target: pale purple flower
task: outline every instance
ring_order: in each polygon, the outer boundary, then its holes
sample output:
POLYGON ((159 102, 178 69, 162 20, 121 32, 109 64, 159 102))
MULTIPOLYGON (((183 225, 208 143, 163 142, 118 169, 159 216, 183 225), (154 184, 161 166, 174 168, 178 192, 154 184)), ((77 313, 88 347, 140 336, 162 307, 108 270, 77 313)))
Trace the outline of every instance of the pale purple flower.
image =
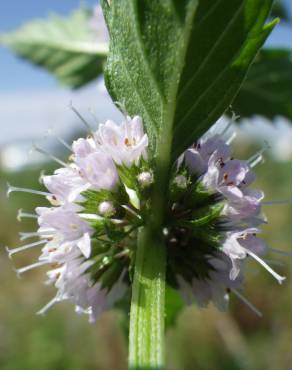
POLYGON ((96 144, 93 138, 89 138, 85 139, 83 138, 79 138, 79 139, 73 142, 72 147, 73 152, 75 156, 75 158, 79 158, 79 159, 87 157, 89 154, 94 153, 96 149, 97 149, 96 144))
MULTIPOLYGON (((40 195, 45 195, 53 207, 36 207, 36 216, 22 212, 22 216, 37 218, 39 226, 37 232, 22 234, 23 239, 39 236, 41 240, 8 251, 9 255, 42 245, 42 252, 37 263, 18 269, 19 274, 46 264, 53 264, 58 266, 48 271, 47 283, 55 285, 58 294, 39 312, 44 314, 53 304, 65 300, 69 300, 75 304, 77 312, 88 313, 91 322, 103 311, 109 308, 124 295, 127 286, 124 282, 125 274, 122 269, 117 281, 104 286, 102 281, 95 280, 94 272, 111 267, 111 259, 105 256, 101 260, 98 253, 92 245, 94 233, 100 232, 105 243, 115 244, 106 233, 121 223, 121 232, 125 232, 125 250, 117 249, 115 259, 118 260, 129 253, 129 246, 132 241, 127 240, 129 220, 117 219, 113 218, 117 211, 114 200, 114 193, 123 193, 124 202, 130 201, 129 205, 118 204, 119 210, 117 217, 125 217, 122 208, 131 210, 130 221, 135 213, 133 206, 133 193, 138 200, 136 189, 130 189, 121 182, 116 164, 138 165, 141 158, 147 159, 147 152, 148 139, 143 130, 141 117, 128 118, 119 126, 111 122, 100 126, 96 133, 86 139, 79 139, 73 142, 70 162, 54 172, 52 176, 42 176, 42 182, 50 192, 35 191, 28 189, 16 188, 10 186, 8 192, 17 191, 31 192, 40 195), (95 202, 95 207, 85 205, 89 191, 95 202), (99 201, 100 194, 106 199, 99 201), (107 223, 107 227, 102 228, 103 223, 107 223), (95 267, 98 261, 100 266, 95 267)), ((153 182, 153 173, 145 171, 139 179, 149 184, 153 182)))
MULTIPOLYGON (((102 312, 112 307, 130 289, 131 281, 128 275, 134 263, 138 229, 145 224, 145 215, 151 213, 151 187, 155 182, 155 171, 151 167, 152 159, 148 149, 148 136, 144 133, 142 119, 139 115, 132 118, 127 116, 120 126, 111 120, 99 126, 96 132, 90 132, 89 138, 73 141, 69 163, 58 160, 64 167, 55 171, 53 175, 41 177, 48 192, 13 187, 9 186, 8 192, 17 191, 30 192, 48 198, 52 207, 38 207, 35 214, 20 212, 22 217, 36 218, 39 225, 37 232, 21 233, 21 240, 38 237, 38 241, 12 249, 8 249, 9 256, 33 248, 42 247, 38 262, 16 270, 19 274, 44 265, 54 265, 47 273, 47 283, 56 286, 57 294, 39 313, 44 313, 55 303, 67 300, 75 305, 76 312, 88 314, 91 322, 102 312)), ((258 160, 257 155, 248 161, 233 159, 229 142, 222 134, 213 134, 209 132, 180 156, 171 170, 165 222, 162 230, 165 240, 167 256, 167 283, 178 290, 188 303, 197 302, 202 308, 212 302, 221 310, 226 309, 230 293, 233 293, 257 313, 259 313, 241 293, 246 264, 249 256, 261 265, 281 283, 284 279, 269 266, 264 258, 268 249, 264 241, 258 237, 262 224, 266 222, 262 209, 264 193, 251 187, 256 178, 252 168, 258 160)))
POLYGON ((50 201, 55 204, 71 204, 75 201, 80 199, 80 193, 88 189, 89 185, 85 180, 81 177, 76 168, 67 168, 61 168, 55 171, 54 175, 48 176, 43 176, 42 181, 51 194, 50 201))
POLYGON ((227 309, 229 301, 229 291, 236 289, 241 288, 243 281, 243 274, 239 275, 234 279, 230 279, 230 272, 231 264, 227 257, 218 253, 217 256, 209 258, 209 263, 214 268, 210 272, 208 278, 204 279, 193 278, 191 283, 186 282, 181 276, 178 276, 178 280, 183 297, 188 304, 195 302, 201 307, 207 307, 210 302, 213 302, 219 310, 224 311, 227 309))
POLYGON ((115 166, 110 156, 109 156, 101 150, 98 149, 92 153, 85 157, 76 157, 76 162, 79 168, 80 174, 83 179, 91 186, 89 187, 97 190, 102 189, 113 189, 117 185, 119 180, 117 171, 115 166))
POLYGON ((116 163, 120 165, 123 164, 130 167, 133 163, 137 164, 141 158, 147 159, 148 136, 144 133, 142 119, 138 116, 132 117, 134 118, 126 117, 125 121, 120 125, 118 125, 112 121, 108 121, 104 124, 101 124, 96 135, 96 139, 106 153, 110 155, 116 163))
MULTIPOLYGON (((212 265, 216 260, 216 268, 208 273, 208 277, 203 279, 193 278, 192 282, 186 282, 182 276, 179 277, 179 283, 184 296, 189 300, 194 299, 201 305, 207 305, 211 300, 219 307, 226 307, 228 292, 234 290, 237 296, 254 309, 252 305, 235 289, 241 288, 243 277, 242 273, 247 257, 252 257, 277 279, 280 284, 285 278, 276 273, 265 261, 263 257, 268 248, 263 240, 257 237, 260 225, 266 222, 261 206, 264 195, 262 191, 250 187, 256 178, 252 170, 252 161, 237 160, 232 158, 230 147, 218 133, 214 137, 207 135, 191 148, 184 153, 184 160, 180 159, 179 169, 183 162, 191 173, 198 176, 198 182, 205 191, 221 200, 223 206, 220 224, 223 228, 221 232, 222 238, 220 250, 227 257, 223 258, 210 259, 212 265), (224 264, 224 269, 220 268, 220 261, 224 264)), ((255 163, 259 160, 255 157, 255 163)))

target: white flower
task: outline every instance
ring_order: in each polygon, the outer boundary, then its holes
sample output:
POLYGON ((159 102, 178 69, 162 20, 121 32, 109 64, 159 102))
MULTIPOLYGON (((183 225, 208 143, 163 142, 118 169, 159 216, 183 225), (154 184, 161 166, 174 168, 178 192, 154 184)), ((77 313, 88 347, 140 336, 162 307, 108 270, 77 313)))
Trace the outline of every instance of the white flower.
MULTIPOLYGON (((47 283, 56 286, 57 294, 39 313, 44 312, 57 302, 69 299, 75 306, 76 312, 89 314, 89 320, 93 322, 101 312, 112 307, 124 294, 131 284, 128 274, 134 264, 138 229, 144 226, 148 216, 152 211, 152 193, 144 190, 155 182, 154 170, 148 161, 148 137, 144 133, 141 118, 137 116, 132 118, 128 117, 120 126, 111 121, 107 122, 88 138, 74 141, 69 164, 59 161, 64 167, 56 170, 52 176, 43 176, 43 182, 49 192, 9 186, 8 193, 16 191, 30 192, 38 196, 44 196, 51 202, 52 207, 36 207, 36 215, 21 211, 20 216, 36 219, 39 225, 37 232, 21 233, 22 240, 37 237, 41 239, 8 251, 10 257, 16 253, 41 246, 42 250, 38 262, 16 270, 20 274, 46 264, 54 266, 47 273, 47 283)), ((162 231, 167 250, 167 283, 178 289, 188 303, 195 301, 203 307, 212 302, 220 309, 226 309, 231 291, 257 313, 259 312, 238 292, 242 288, 246 262, 250 256, 261 265, 281 283, 284 279, 271 268, 262 257, 267 249, 264 241, 258 237, 261 225, 266 221, 262 211, 263 192, 250 187, 256 178, 251 168, 258 158, 248 161, 232 159, 230 147, 221 135, 208 133, 181 156, 171 170, 165 213, 165 220, 162 231)))
POLYGON ((69 241, 76 240, 86 233, 92 232, 92 228, 74 212, 65 208, 61 207, 54 207, 50 208, 44 207, 37 207, 36 211, 39 216, 38 218, 38 222, 40 226, 40 232, 43 230, 50 230, 57 234, 62 235, 64 240, 69 241))
POLYGON ((76 162, 79 168, 81 175, 92 188, 97 190, 104 189, 113 189, 117 185, 119 180, 117 171, 115 166, 111 158, 101 150, 97 150, 90 154, 85 157, 79 158, 81 157, 76 158, 76 162))
POLYGON ((210 257, 209 262, 212 267, 212 269, 209 274, 208 278, 204 279, 193 278, 191 283, 187 283, 181 276, 178 276, 178 280, 183 298, 190 304, 194 301, 201 307, 206 307, 211 301, 215 304, 219 310, 224 311, 226 310, 229 302, 229 296, 228 291, 242 287, 243 278, 242 274, 234 279, 230 279, 229 273, 231 266, 226 256, 218 254, 214 257, 210 257))
POLYGON ((146 134, 144 134, 142 120, 138 115, 133 118, 127 117, 125 121, 120 125, 118 125, 112 121, 108 121, 104 124, 101 124, 96 134, 96 139, 106 153, 110 155, 117 164, 124 164, 127 166, 138 163, 140 158, 142 157, 146 160, 147 156, 148 138, 146 134))
POLYGON ((50 200, 57 204, 71 204, 72 202, 80 200, 80 193, 88 189, 89 185, 84 179, 80 177, 77 170, 74 168, 61 168, 55 171, 54 175, 48 176, 43 176, 42 180, 47 189, 52 193, 50 200))
POLYGON ((75 156, 75 161, 77 157, 78 158, 84 158, 88 156, 90 154, 94 152, 97 148, 94 139, 90 138, 85 139, 83 138, 79 138, 79 139, 73 142, 72 147, 73 152, 75 156))

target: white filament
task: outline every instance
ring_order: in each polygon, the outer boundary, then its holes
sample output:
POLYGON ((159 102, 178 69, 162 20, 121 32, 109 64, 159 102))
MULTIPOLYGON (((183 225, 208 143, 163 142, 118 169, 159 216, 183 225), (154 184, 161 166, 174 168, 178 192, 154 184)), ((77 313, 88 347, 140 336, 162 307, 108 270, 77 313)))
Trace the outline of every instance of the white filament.
POLYGON ((281 200, 271 201, 261 202, 261 204, 265 206, 276 205, 292 205, 292 199, 288 199, 286 200, 281 200))
POLYGON ((230 145, 235 138, 236 138, 237 134, 234 132, 233 132, 230 137, 226 140, 226 144, 229 145, 230 145))
POLYGON ((9 184, 7 184, 8 187, 7 192, 7 196, 8 196, 13 192, 23 192, 33 194, 40 195, 48 197, 48 196, 51 197, 52 195, 51 193, 40 191, 32 189, 27 188, 17 187, 12 186, 9 184))
POLYGON ((290 258, 292 258, 292 253, 290 252, 288 252, 272 248, 268 248, 269 251, 273 253, 274 253, 290 258))
POLYGON ((51 237, 52 235, 50 231, 44 231, 42 232, 21 232, 19 233, 21 242, 22 241, 31 238, 36 237, 40 237, 44 236, 47 237, 51 237))
POLYGON ((261 317, 263 316, 261 312, 246 298, 237 290, 235 289, 231 289, 232 292, 245 304, 258 316, 261 317))
POLYGON ((265 142, 265 145, 256 153, 251 157, 249 158, 247 162, 249 163, 251 167, 253 167, 257 164, 263 160, 263 154, 266 150, 270 149, 269 143, 265 142))
POLYGON ((26 272, 42 266, 48 264, 48 262, 46 261, 41 261, 18 269, 16 269, 17 276, 18 274, 19 276, 24 273, 26 272))
POLYGON ((245 248, 246 253, 252 257, 264 267, 267 271, 271 273, 271 275, 275 277, 279 284, 283 284, 282 283, 286 278, 287 277, 283 277, 278 274, 266 263, 259 257, 256 254, 245 248))
POLYGON ((257 164, 261 163, 264 159, 261 153, 260 155, 251 162, 249 164, 251 168, 254 168, 257 164))
POLYGON ((54 161, 64 167, 68 167, 68 165, 63 161, 58 158, 47 151, 43 149, 38 147, 39 146, 34 145, 33 148, 35 150, 42 154, 46 155, 47 156, 54 161))
POLYGON ((77 116, 85 126, 89 133, 93 135, 94 137, 94 133, 90 125, 89 124, 84 118, 73 105, 71 101, 70 104, 70 108, 77 116))
POLYGON ((9 257, 10 257, 15 254, 19 252, 27 250, 40 245, 46 244, 49 241, 44 239, 45 240, 42 240, 32 243, 16 248, 12 249, 10 249, 7 247, 6 246, 6 250, 8 253, 9 257))
POLYGON ((64 140, 53 132, 53 129, 50 129, 47 131, 48 135, 51 135, 55 137, 59 143, 60 143, 70 151, 72 152, 72 149, 70 145, 64 140))
POLYGON ((22 218, 27 218, 36 219, 39 217, 35 214, 25 212, 21 211, 23 210, 21 209, 18 210, 17 219, 19 221, 21 221, 22 218))
POLYGON ((37 312, 37 315, 44 315, 53 305, 59 301, 58 296, 55 296, 52 300, 47 303, 44 307, 37 312))

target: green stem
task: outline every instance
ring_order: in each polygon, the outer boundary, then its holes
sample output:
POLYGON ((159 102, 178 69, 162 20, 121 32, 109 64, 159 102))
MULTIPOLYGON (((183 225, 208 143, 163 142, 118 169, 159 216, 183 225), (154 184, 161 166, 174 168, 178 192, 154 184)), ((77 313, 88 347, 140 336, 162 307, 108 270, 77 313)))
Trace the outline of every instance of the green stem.
POLYGON ((165 370, 164 364, 165 360, 164 355, 164 322, 165 306, 164 302, 165 298, 165 249, 162 241, 156 240, 155 242, 146 228, 142 228, 139 234, 136 258, 131 307, 130 318, 129 349, 129 370, 165 370))
MULTIPOLYGON (((132 292, 132 298, 130 316, 129 351, 129 370, 165 370, 164 338, 165 302, 166 253, 162 232, 165 215, 166 196, 168 192, 168 186, 170 166, 170 154, 172 137, 171 132, 171 128, 165 130, 161 136, 157 146, 158 147, 156 159, 155 174, 155 181, 151 203, 151 212, 147 215, 146 226, 140 229, 137 246, 134 277, 132 292)), ((165 112, 165 122, 172 122, 174 111, 165 112)))

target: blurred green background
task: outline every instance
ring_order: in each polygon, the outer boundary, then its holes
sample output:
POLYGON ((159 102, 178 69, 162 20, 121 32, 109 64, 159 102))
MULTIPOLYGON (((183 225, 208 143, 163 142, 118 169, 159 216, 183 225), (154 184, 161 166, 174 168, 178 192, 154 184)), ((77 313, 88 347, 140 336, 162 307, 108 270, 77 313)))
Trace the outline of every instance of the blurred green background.
MULTIPOLYGON (((44 269, 35 270, 24 275, 20 281, 12 268, 30 264, 37 256, 37 250, 17 255, 10 262, 2 246, 0 254, 0 279, 1 283, 0 318, 0 370, 93 370, 126 369, 127 348, 126 331, 127 316, 121 312, 112 312, 104 314, 95 325, 88 324, 86 317, 75 315, 72 305, 63 303, 51 309, 45 317, 38 316, 34 313, 54 295, 53 289, 43 285, 44 277, 44 269)), ((251 262, 246 283, 245 295, 263 312, 263 318, 259 318, 235 297, 231 298, 230 313, 221 313, 212 308, 200 310, 195 307, 189 307, 182 310, 167 331, 167 353, 169 370, 251 369, 256 370, 292 369, 292 354, 291 350, 292 334, 292 262, 283 257, 276 256, 275 260, 283 262, 284 266, 275 266, 277 271, 287 276, 287 281, 281 286, 264 270, 251 262)), ((17 246, 19 242, 18 231, 35 229, 31 221, 16 222, 17 211, 20 207, 27 211, 33 211, 35 206, 42 204, 42 197, 32 196, 25 194, 12 194, 10 199, 6 199, 6 181, 22 186, 38 188, 39 167, 33 166, 18 172, 1 172, 0 209, 0 237, 2 245, 17 246)), ((292 162, 276 162, 268 158, 265 163, 257 166, 256 170, 258 178, 257 186, 265 191, 267 200, 291 198, 292 180, 292 162)), ((291 244, 292 232, 291 224, 292 216, 292 206, 267 206, 265 210, 269 220, 263 236, 270 245, 285 250, 292 250, 291 244)), ((239 145, 235 142, 234 146, 237 157, 245 158, 256 148, 239 145)), ((47 172, 53 171, 54 165, 47 164, 47 172)))
MULTIPOLYGON (((75 315, 72 305, 63 303, 51 309, 45 317, 36 316, 36 312, 51 299, 54 293, 52 288, 44 286, 45 268, 27 272, 20 281, 16 276, 14 268, 32 263, 38 257, 38 249, 15 256, 11 262, 8 258, 4 246, 15 247, 20 245, 18 232, 34 230, 35 225, 28 220, 20 223, 16 220, 17 210, 22 207, 27 213, 44 202, 43 198, 26 194, 12 194, 9 200, 6 196, 6 183, 31 188, 40 188, 38 180, 41 170, 51 173, 55 167, 51 162, 41 162, 38 156, 34 161, 24 160, 25 145, 41 138, 42 134, 52 121, 59 127, 63 125, 65 137, 75 137, 77 128, 71 115, 64 124, 64 116, 71 93, 56 87, 53 77, 11 56, 8 51, 1 51, 0 58, 1 81, 0 92, 0 118, 1 124, 0 153, 0 370, 127 370, 127 314, 117 311, 106 313, 93 325, 88 324, 86 317, 75 315), (25 100, 25 110, 21 105, 25 100), (56 110, 57 102, 60 109, 56 110)), ((201 310, 195 307, 188 307, 179 311, 176 317, 168 315, 167 344, 167 354, 168 370, 292 370, 292 260, 277 256, 266 257, 281 263, 272 267, 288 278, 282 287, 264 270, 251 262, 247 275, 245 295, 263 314, 263 318, 259 318, 242 303, 232 296, 229 313, 221 313, 212 308, 201 310)), ((245 141, 239 140, 234 142, 236 157, 246 159, 261 148, 263 139, 253 140, 265 132, 272 149, 266 153, 266 162, 255 167, 258 179, 256 186, 264 190, 267 200, 292 199, 292 133, 288 123, 278 136, 268 132, 272 123, 267 123, 261 134, 245 130, 245 141)), ((20 4, 13 0, 0 4, 1 30, 8 31, 35 17, 45 17, 50 9, 63 14, 78 6, 79 1, 53 2, 48 0, 40 3, 32 0, 27 1, 23 11, 14 12, 20 4)), ((263 236, 271 247, 292 251, 292 205, 266 207, 265 212, 269 221, 265 228, 263 236)), ((86 95, 72 95, 83 106, 99 105, 97 113, 112 117, 110 108, 102 107, 104 97, 97 94, 95 82, 86 95)), ((292 47, 291 29, 287 25, 271 38, 274 45, 292 47)), ((67 156, 58 146, 54 146, 53 150, 63 157, 67 156)), ((256 119, 251 125, 257 125, 256 119)))

